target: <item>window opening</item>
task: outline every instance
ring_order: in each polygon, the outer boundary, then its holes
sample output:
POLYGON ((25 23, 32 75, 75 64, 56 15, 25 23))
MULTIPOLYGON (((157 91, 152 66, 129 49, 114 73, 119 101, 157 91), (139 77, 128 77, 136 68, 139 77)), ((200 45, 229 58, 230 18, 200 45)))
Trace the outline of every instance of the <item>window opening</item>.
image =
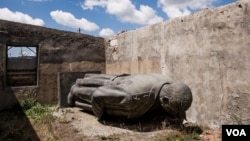
POLYGON ((7 75, 6 79, 7 86, 36 86, 37 84, 37 68, 38 62, 37 47, 31 46, 7 46, 7 58, 6 65, 7 71, 6 69, 7 75))

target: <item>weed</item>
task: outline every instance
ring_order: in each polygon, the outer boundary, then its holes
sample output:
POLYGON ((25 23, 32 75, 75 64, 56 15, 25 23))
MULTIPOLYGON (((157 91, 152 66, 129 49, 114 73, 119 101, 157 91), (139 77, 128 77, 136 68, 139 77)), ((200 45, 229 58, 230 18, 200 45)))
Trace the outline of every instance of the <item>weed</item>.
POLYGON ((192 132, 191 137, 191 139, 198 140, 200 137, 198 133, 194 132, 192 132))
POLYGON ((20 106, 21 106, 23 110, 27 110, 31 108, 36 105, 37 101, 36 99, 32 98, 28 97, 30 98, 25 98, 21 100, 20 101, 20 106))
POLYGON ((23 109, 26 116, 30 118, 36 120, 34 121, 39 122, 36 124, 41 124, 46 125, 47 128, 50 134, 51 138, 55 139, 53 140, 58 140, 58 137, 56 136, 52 125, 55 119, 56 118, 52 115, 52 111, 49 109, 49 105, 43 105, 38 102, 32 97, 24 97, 20 102, 20 104, 22 108, 23 109))
POLYGON ((49 107, 43 106, 39 103, 37 103, 29 109, 25 111, 25 114, 29 117, 36 120, 41 120, 49 114, 49 109, 47 108, 49 107))
POLYGON ((37 101, 35 98, 28 96, 23 98, 19 101, 20 103, 20 105, 23 110, 27 116, 37 121, 39 121, 43 120, 43 122, 51 122, 51 119, 53 122, 54 117, 52 115, 48 105, 43 105, 38 102, 37 101))

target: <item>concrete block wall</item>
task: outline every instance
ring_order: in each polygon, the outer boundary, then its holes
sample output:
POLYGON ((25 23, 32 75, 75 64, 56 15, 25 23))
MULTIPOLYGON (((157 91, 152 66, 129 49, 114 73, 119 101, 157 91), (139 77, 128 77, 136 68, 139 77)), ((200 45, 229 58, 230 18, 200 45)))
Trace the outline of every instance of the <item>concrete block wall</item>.
POLYGON ((36 98, 41 102, 46 103, 58 103, 58 89, 57 78, 59 72, 82 72, 97 71, 105 74, 105 55, 104 40, 103 38, 77 33, 63 31, 36 26, 23 24, 12 22, 0 20, 0 104, 0 110, 11 105, 15 100, 14 100, 19 94, 22 95, 25 93, 31 92, 36 94, 36 98), (16 88, 6 86, 6 51, 8 45, 17 46, 37 46, 38 56, 38 85, 34 87, 16 88))
POLYGON ((242 0, 232 4, 214 9, 205 9, 188 16, 173 19, 153 25, 122 33, 106 40, 106 73, 111 74, 130 73, 134 74, 139 73, 156 73, 167 74, 175 79, 183 82, 190 86, 192 90, 194 99, 191 107, 187 113, 188 120, 204 125, 216 128, 221 126, 221 124, 250 124, 250 39, 250 1, 246 0, 242 0))

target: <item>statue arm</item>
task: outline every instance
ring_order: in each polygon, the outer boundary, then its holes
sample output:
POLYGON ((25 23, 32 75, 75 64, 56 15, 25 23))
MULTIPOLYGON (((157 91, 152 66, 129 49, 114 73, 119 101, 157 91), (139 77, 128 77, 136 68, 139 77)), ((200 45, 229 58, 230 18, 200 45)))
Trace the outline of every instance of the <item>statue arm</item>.
POLYGON ((70 91, 68 95, 68 105, 73 107, 74 106, 80 107, 86 110, 91 111, 92 111, 92 106, 91 99, 94 92, 100 87, 106 85, 115 85, 115 83, 110 80, 115 77, 117 76, 113 75, 95 74, 86 74, 84 78, 78 79, 77 79, 75 84, 72 86, 70 91))

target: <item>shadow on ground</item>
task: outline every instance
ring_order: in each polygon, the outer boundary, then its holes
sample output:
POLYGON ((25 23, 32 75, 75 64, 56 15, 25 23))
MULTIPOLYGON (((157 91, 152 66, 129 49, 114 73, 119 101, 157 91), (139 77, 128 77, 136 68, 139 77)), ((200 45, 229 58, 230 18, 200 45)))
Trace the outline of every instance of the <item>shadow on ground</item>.
POLYGON ((12 95, 12 102, 17 104, 15 104, 7 109, 0 111, 0 140, 3 141, 17 141, 15 140, 22 141, 29 141, 27 140, 34 141, 40 141, 40 140, 32 126, 29 120, 26 116, 14 94, 11 90, 7 90, 9 91, 4 91, 9 94, 7 95, 12 95))
MULTIPOLYGON (((104 125, 109 126, 125 129, 137 132, 150 132, 157 131, 165 129, 172 129, 182 131, 188 133, 196 132, 196 133, 200 134, 204 131, 198 126, 194 125, 184 126, 180 126, 180 124, 177 118, 169 114, 163 109, 159 109, 159 110, 149 112, 140 118, 136 119, 127 119, 124 117, 117 117, 105 115, 99 122, 104 125)), ((93 115, 93 113, 83 110, 80 111, 83 112, 93 115)))

